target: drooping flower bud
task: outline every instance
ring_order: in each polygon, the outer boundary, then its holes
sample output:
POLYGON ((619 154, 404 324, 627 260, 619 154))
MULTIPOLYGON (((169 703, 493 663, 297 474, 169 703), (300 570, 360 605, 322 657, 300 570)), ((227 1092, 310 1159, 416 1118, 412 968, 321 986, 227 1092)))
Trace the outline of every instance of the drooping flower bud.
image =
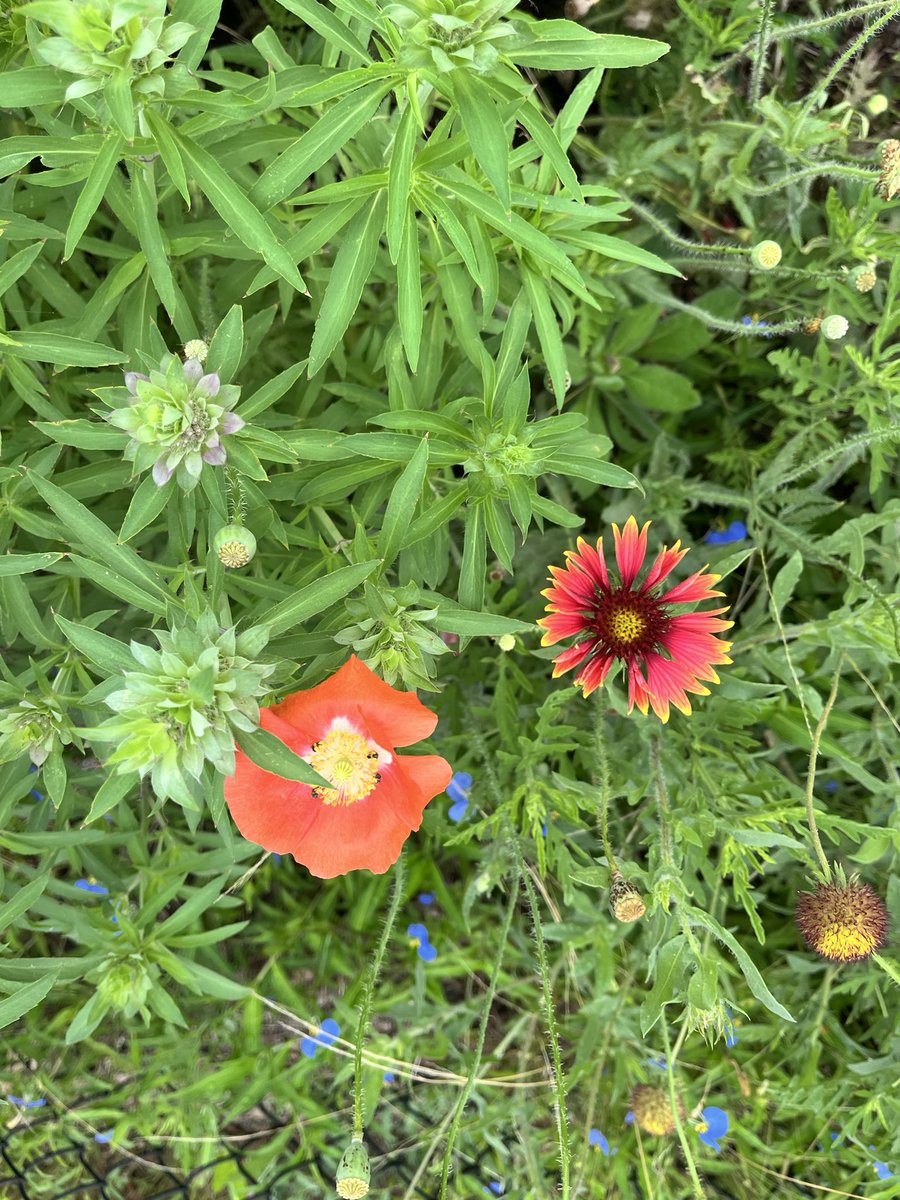
MULTIPOLYGON (((664 1136, 674 1131, 676 1125, 674 1112, 668 1092, 661 1088, 641 1083, 632 1090, 630 1101, 635 1121, 642 1131, 655 1136, 664 1136)), ((680 1117, 684 1116, 683 1105, 679 1097, 677 1101, 680 1117)))
POLYGON ((887 933, 887 912, 884 902, 870 885, 851 880, 846 883, 821 883, 813 893, 800 893, 795 914, 797 923, 808 945, 824 958, 843 963, 861 961, 883 947, 887 933))
POLYGON ((227 568, 239 568, 247 565, 255 555, 257 544, 256 538, 251 531, 239 524, 231 524, 220 529, 214 536, 212 546, 219 559, 227 568))
POLYGON ((615 919, 623 923, 631 923, 641 918, 646 910, 646 905, 636 885, 624 879, 620 871, 614 870, 611 877, 609 896, 610 905, 615 919))
POLYGON ((881 155, 881 167, 877 192, 884 201, 891 200, 900 190, 900 140, 890 139, 883 144, 881 155))
POLYGON ((838 314, 833 314, 823 318, 821 325, 821 331, 823 336, 829 340, 840 340, 845 336, 849 328, 849 323, 846 318, 838 314))
POLYGON ((763 240, 755 245, 751 252, 751 260, 754 266, 762 270, 771 270, 779 264, 782 258, 782 250, 779 244, 772 240, 763 240))
POLYGON ((343 1154, 336 1172, 336 1194, 344 1200, 360 1200, 368 1195, 371 1168, 368 1153, 361 1138, 354 1138, 343 1154))
POLYGON ((200 339, 192 339, 185 344, 184 349, 184 354, 185 360, 191 359, 195 359, 202 364, 206 359, 208 351, 208 347, 206 342, 200 339))

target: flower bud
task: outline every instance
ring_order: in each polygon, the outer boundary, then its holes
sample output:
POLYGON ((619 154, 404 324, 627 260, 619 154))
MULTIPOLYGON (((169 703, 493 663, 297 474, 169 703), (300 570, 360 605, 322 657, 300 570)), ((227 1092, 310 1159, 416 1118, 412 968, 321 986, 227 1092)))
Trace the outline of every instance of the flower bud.
POLYGON ((99 980, 97 989, 100 999, 114 1009, 133 1015, 143 1004, 150 989, 151 979, 143 962, 135 955, 117 962, 105 969, 99 980))
POLYGON ((815 335, 820 331, 822 323, 822 317, 818 315, 805 319, 801 327, 803 333, 809 335, 815 335))
POLYGON ((632 883, 625 880, 617 869, 612 872, 609 894, 610 905, 615 919, 623 923, 631 923, 641 918, 646 910, 646 906, 638 888, 632 883))
POLYGON ((821 331, 823 336, 829 340, 840 340, 845 336, 849 328, 849 323, 846 318, 841 315, 832 314, 823 318, 821 325, 821 331))
POLYGON ((515 648, 516 640, 514 636, 508 633, 500 636, 498 640, 498 645, 501 651, 506 652, 510 652, 515 648))
POLYGON ((868 293, 874 288, 877 278, 875 271, 871 265, 864 265, 856 269, 853 273, 851 277, 858 293, 868 293))
MULTIPOLYGON (((664 1136, 674 1131, 676 1125, 674 1112, 668 1092, 661 1088, 641 1083, 633 1089, 630 1100, 635 1122, 641 1130, 655 1136, 664 1136)), ((679 1116, 685 1116, 682 1101, 678 1099, 679 1116)))
POLYGON ((255 536, 246 528, 236 523, 221 528, 214 536, 212 546, 220 561, 228 568, 239 568, 247 565, 255 555, 257 544, 255 536))
POLYGON ((184 354, 185 360, 195 359, 201 363, 203 363, 207 357, 208 349, 206 342, 200 339, 192 339, 185 344, 184 349, 184 354))
POLYGON ((754 266, 762 270, 771 270, 779 264, 782 258, 782 250, 779 244, 772 240, 765 240, 756 244, 751 251, 751 260, 754 266))
POLYGON ((847 884, 824 883, 819 885, 814 893, 800 893, 796 910, 796 921, 808 945, 824 958, 843 963, 860 961, 867 958, 883 946, 887 936, 887 912, 884 903, 871 886, 852 880, 847 884))
POLYGON ((362 1139, 354 1138, 343 1154, 336 1172, 336 1194, 344 1200, 360 1200, 369 1194, 370 1168, 369 1156, 362 1139))
POLYGON ((900 140, 890 139, 883 144, 881 155, 881 167, 877 192, 883 200, 890 201, 900 190, 900 140))

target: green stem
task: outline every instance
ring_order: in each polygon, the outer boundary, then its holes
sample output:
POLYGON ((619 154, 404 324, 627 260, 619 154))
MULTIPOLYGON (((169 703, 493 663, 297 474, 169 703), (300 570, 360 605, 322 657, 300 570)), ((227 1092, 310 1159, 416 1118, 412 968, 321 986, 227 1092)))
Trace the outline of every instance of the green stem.
POLYGON ((750 92, 750 103, 755 108, 759 103, 761 96, 763 78, 770 37, 774 4, 774 0, 761 0, 756 40, 756 47, 752 68, 750 92))
POLYGON ((596 697, 594 728, 594 744, 596 780, 600 793, 600 832, 603 849, 611 873, 619 869, 613 852, 609 832, 610 779, 608 759, 604 741, 602 725, 604 707, 601 697, 602 693, 598 690, 596 697))
POLYGON ((891 979, 895 984, 900 985, 900 967, 892 959, 888 959, 879 954, 875 953, 872 957, 891 979))
POLYGON ((687 1164, 693 1186, 694 1194, 699 1200, 704 1200, 705 1194, 697 1170, 690 1144, 685 1133, 675 1089, 673 1063, 668 1032, 667 1024, 664 1019, 661 1024, 667 1067, 667 1073, 668 1091, 677 1133, 687 1164))
POLYGON ((363 1097, 362 1074, 362 1058, 364 1042, 370 1021, 376 983, 403 895, 405 876, 405 856, 402 852, 394 871, 394 887, 390 905, 382 933, 365 985, 358 1022, 354 1061, 354 1102, 353 1137, 362 1139, 364 1126, 362 1106, 363 1097))
POLYGON ((808 96, 800 113, 801 122, 810 113, 818 97, 826 92, 847 62, 859 53, 865 44, 887 24, 900 14, 900 2, 891 5, 888 11, 868 24, 861 33, 835 61, 833 65, 808 96))
POLYGON ((840 681, 843 658, 840 658, 830 693, 813 734, 806 783, 806 812, 812 843, 826 883, 831 879, 831 867, 824 850, 818 830, 814 811, 813 796, 817 759, 821 740, 827 721, 836 699, 840 681))
POLYGON ((443 1158, 440 1189, 440 1200, 445 1200, 453 1149, 465 1109, 474 1086, 481 1063, 489 1019, 495 996, 497 984, 518 898, 518 879, 516 886, 512 886, 502 929, 500 934, 488 988, 484 1002, 474 1058, 465 1084, 462 1090, 449 1130, 443 1158))
POLYGON ((733 182, 741 191, 754 196, 763 196, 771 194, 793 183, 808 177, 828 176, 835 177, 849 177, 874 182, 879 174, 877 170, 842 163, 828 161, 810 165, 784 175, 770 183, 756 184, 742 177, 733 176, 733 182))

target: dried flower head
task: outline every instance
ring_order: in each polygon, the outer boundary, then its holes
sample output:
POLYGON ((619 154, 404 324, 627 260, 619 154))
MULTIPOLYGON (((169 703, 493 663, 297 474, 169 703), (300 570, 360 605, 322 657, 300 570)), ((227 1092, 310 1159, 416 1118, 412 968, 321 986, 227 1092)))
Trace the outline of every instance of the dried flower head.
POLYGON ((877 191, 883 200, 890 201, 900 190, 900 140, 890 139, 883 144, 881 155, 881 167, 877 191))
POLYGON ((887 936, 887 912, 884 902, 870 885, 851 880, 846 883, 821 883, 813 893, 800 893, 796 910, 796 921, 808 945, 824 958, 838 962, 856 962, 867 958, 883 946, 887 936))
POLYGON ((804 334, 811 335, 815 335, 820 331, 822 323, 822 315, 817 315, 808 318, 804 321, 801 327, 804 334))
POLYGON ((630 923, 639 919, 645 914, 646 905, 636 885, 624 879, 620 871, 614 870, 611 877, 609 896, 610 905, 615 919, 623 923, 630 923))
POLYGON ((877 276, 871 265, 866 265, 858 268, 853 274, 852 278, 857 292, 862 293, 867 293, 873 289, 877 281, 877 276))
MULTIPOLYGON (((673 1132, 676 1126, 674 1113, 668 1092, 662 1088, 640 1083, 633 1089, 630 1100, 635 1122, 643 1131, 655 1136, 663 1136, 673 1132)), ((685 1116, 682 1101, 678 1099, 679 1116, 685 1116)))

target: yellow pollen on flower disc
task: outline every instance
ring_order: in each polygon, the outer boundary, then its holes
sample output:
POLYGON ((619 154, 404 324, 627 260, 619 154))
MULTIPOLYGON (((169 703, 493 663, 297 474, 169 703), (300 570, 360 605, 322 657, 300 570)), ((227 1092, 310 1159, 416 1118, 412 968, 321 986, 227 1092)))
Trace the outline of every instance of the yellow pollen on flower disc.
POLYGON ((636 640, 643 632, 646 627, 646 622, 641 616, 627 609, 618 609, 611 616, 610 625, 615 638, 626 644, 636 640))
POLYGON ((318 773, 335 785, 328 789, 314 789, 314 795, 325 804, 346 806, 354 803, 370 794, 378 782, 378 756, 363 735, 349 730, 335 729, 315 744, 307 761, 318 773))
POLYGON ((226 567, 233 568, 245 566, 249 563, 251 557, 246 546, 241 541, 227 542, 220 546, 217 553, 220 560, 226 567))
POLYGON ((868 929, 853 924, 836 921, 826 927, 822 932, 819 944, 816 948, 825 957, 843 961, 868 957, 878 946, 878 941, 868 929))

